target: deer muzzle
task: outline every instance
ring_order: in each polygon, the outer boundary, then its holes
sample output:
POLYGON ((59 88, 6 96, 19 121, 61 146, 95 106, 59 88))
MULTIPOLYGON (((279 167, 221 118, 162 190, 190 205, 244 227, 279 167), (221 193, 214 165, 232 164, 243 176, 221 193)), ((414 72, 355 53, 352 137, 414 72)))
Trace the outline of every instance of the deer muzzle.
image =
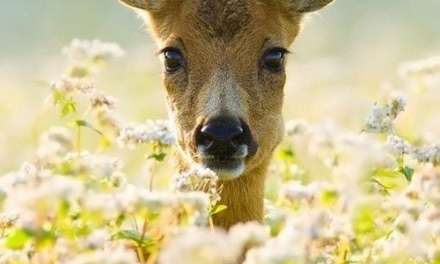
POLYGON ((238 177, 245 171, 246 161, 256 153, 258 147, 254 140, 248 124, 241 119, 228 116, 218 116, 208 119, 196 130, 194 139, 198 154, 204 166, 211 169, 217 173, 222 180, 230 180, 238 177))

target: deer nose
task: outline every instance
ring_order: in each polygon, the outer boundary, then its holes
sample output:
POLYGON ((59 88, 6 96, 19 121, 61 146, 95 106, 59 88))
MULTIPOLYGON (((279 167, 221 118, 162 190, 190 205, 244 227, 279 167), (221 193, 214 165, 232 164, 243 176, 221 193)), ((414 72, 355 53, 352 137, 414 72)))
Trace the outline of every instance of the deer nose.
POLYGON ((196 144, 203 155, 219 159, 232 159, 249 154, 244 152, 239 150, 247 146, 247 144, 250 140, 250 134, 243 125, 243 122, 235 118, 224 116, 220 116, 208 120, 200 129, 196 135, 196 144))
POLYGON ((243 133, 243 129, 240 123, 235 120, 227 118, 217 118, 213 120, 210 120, 206 125, 202 127, 201 132, 202 135, 205 136, 208 141, 223 142, 227 142, 239 137, 243 133))

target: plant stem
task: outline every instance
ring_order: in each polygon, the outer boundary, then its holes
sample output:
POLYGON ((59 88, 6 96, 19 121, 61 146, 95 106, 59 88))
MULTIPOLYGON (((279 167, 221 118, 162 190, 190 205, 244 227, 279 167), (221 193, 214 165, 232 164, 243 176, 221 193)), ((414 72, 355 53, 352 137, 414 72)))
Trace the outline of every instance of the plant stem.
POLYGON ((81 126, 77 125, 77 150, 78 154, 81 154, 81 126))
POLYGON ((209 224, 211 231, 214 231, 214 224, 212 216, 210 216, 209 219, 209 224))

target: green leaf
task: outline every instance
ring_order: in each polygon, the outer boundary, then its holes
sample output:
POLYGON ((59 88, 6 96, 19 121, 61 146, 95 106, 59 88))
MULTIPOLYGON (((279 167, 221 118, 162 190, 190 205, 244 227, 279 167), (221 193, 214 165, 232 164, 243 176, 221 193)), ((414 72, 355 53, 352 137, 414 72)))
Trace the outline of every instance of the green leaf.
POLYGON ((80 66, 73 66, 75 67, 71 67, 68 71, 68 76, 75 78, 84 78, 90 75, 91 74, 90 70, 86 67, 80 66))
POLYGON ((57 236, 52 228, 49 230, 39 230, 32 235, 35 237, 36 242, 36 246, 39 248, 51 248, 54 244, 57 238, 57 236))
POLYGON ((72 98, 70 98, 65 101, 60 104, 62 104, 61 109, 61 116, 64 117, 70 114, 76 113, 77 110, 76 103, 72 98))
POLYGON ((414 169, 407 166, 400 168, 400 172, 404 175, 408 182, 412 182, 411 181, 414 174, 414 169))
POLYGON ((155 153, 148 156, 147 159, 153 159, 157 161, 161 162, 165 159, 166 155, 166 153, 162 153, 164 152, 160 153, 155 153))
POLYGON ((215 215, 227 209, 227 206, 225 205, 217 205, 213 208, 212 209, 210 213, 210 217, 211 216, 215 215))
POLYGON ((112 144, 112 142, 109 138, 104 135, 103 134, 100 138, 99 143, 99 148, 103 150, 107 150, 107 149, 111 148, 112 144))
POLYGON ((438 249, 434 252, 434 256, 432 262, 434 264, 440 264, 440 249, 438 249))
POLYGON ((54 171, 62 175, 70 175, 75 172, 74 164, 70 161, 63 161, 63 162, 57 165, 53 168, 54 171))
POLYGON ((397 190, 402 188, 406 186, 407 184, 405 180, 403 178, 401 172, 397 169, 384 168, 380 168, 374 171, 373 175, 372 180, 378 183, 388 191, 397 190))
POLYGON ((7 248, 15 250, 23 249, 27 242, 32 239, 32 235, 27 231, 23 229, 17 229, 13 231, 6 237, 5 244, 7 248))
POLYGON ((143 247, 147 247, 153 245, 154 243, 153 239, 150 237, 144 234, 144 236, 136 230, 121 230, 112 235, 112 239, 120 240, 124 240, 123 239, 132 241, 139 245, 143 247))
POLYGON ((62 92, 58 90, 53 90, 52 95, 53 100, 55 105, 61 104, 61 102, 65 101, 65 94, 62 92))
POLYGON ((320 196, 320 201, 325 205, 330 206, 334 205, 337 201, 339 197, 339 195, 337 191, 331 190, 326 190, 322 192, 320 196))
POLYGON ((354 215, 353 228, 356 234, 365 234, 372 233, 374 230, 376 226, 375 225, 374 219, 375 219, 373 211, 375 211, 371 208, 366 206, 362 206, 354 215))
POLYGON ((280 150, 278 155, 279 159, 286 161, 288 161, 293 162, 295 159, 295 155, 294 151, 290 148, 286 148, 280 150))
POLYGON ((77 110, 76 103, 73 97, 67 97, 67 94, 61 91, 57 90, 53 90, 52 95, 53 100, 55 105, 60 107, 60 114, 63 118, 64 117, 70 114, 76 113, 77 110))
POLYGON ((74 122, 75 126, 80 127, 84 127, 88 128, 102 136, 103 136, 103 133, 94 127, 92 124, 85 120, 75 120, 74 122))

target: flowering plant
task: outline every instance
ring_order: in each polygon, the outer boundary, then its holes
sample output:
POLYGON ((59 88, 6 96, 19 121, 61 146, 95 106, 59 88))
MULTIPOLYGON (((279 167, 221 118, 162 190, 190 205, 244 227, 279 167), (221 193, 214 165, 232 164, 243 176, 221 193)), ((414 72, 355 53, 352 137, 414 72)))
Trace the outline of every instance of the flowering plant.
MULTIPOLYGON (((215 173, 205 168, 195 167, 174 176, 165 190, 146 183, 140 187, 131 182, 124 166, 122 149, 130 150, 146 144, 147 161, 158 164, 166 162, 175 142, 172 125, 165 121, 127 122, 117 112, 117 100, 97 89, 95 76, 113 59, 123 56, 124 52, 116 43, 75 40, 62 51, 68 57, 70 65, 61 78, 51 83, 51 94, 47 101, 53 104, 64 125, 50 128, 41 136, 34 160, 25 163, 16 171, 0 177, 0 263, 22 264, 29 263, 213 263, 280 264, 303 263, 440 263, 440 146, 427 140, 416 140, 403 136, 395 126, 411 101, 400 95, 392 95, 383 103, 375 103, 360 133, 347 131, 331 123, 313 124, 300 120, 288 121, 285 140, 278 150, 270 173, 266 194, 264 223, 239 224, 228 231, 217 230, 212 223, 212 216, 227 209, 220 202, 222 187, 215 173), (86 144, 90 130, 95 138, 86 144)), ((439 74, 438 59, 404 65, 399 71, 411 89, 421 78, 427 86, 437 82, 439 74)))

